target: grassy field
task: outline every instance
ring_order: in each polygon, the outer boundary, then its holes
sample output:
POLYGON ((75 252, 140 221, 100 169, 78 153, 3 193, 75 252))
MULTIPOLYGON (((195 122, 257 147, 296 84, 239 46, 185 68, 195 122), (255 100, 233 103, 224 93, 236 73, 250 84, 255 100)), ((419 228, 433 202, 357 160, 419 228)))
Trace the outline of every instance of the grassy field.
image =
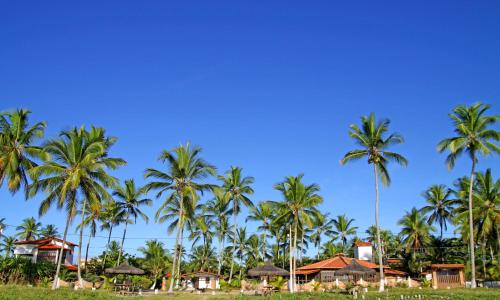
MULTIPOLYGON (((125 297, 119 296, 107 291, 75 291, 66 288, 62 288, 54 292, 49 289, 10 285, 8 286, 0 286, 0 299, 17 300, 47 300, 84 299, 107 300, 130 299, 144 299, 153 300, 164 299, 187 300, 206 300, 227 299, 243 300, 260 299, 263 297, 257 296, 245 296, 225 294, 214 295, 208 294, 186 294, 141 296, 133 297, 129 296, 125 297)), ((479 289, 475 290, 465 289, 444 290, 416 289, 392 289, 387 292, 382 294, 375 291, 368 292, 365 296, 365 300, 389 299, 394 300, 406 299, 420 299, 432 299, 440 300, 447 299, 465 299, 469 300, 480 299, 500 299, 500 290, 489 289, 479 289)), ((265 298, 275 300, 281 299, 286 300, 303 300, 330 299, 332 300, 353 299, 352 295, 338 292, 336 293, 310 293, 288 294, 276 294, 265 298)), ((357 299, 362 299, 360 294, 357 299)))

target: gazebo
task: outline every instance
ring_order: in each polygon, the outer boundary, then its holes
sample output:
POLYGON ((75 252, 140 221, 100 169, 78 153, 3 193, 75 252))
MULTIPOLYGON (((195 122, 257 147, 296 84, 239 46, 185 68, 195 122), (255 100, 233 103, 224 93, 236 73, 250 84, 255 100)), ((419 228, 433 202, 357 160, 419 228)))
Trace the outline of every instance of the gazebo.
POLYGON ((356 259, 352 259, 351 263, 343 268, 342 268, 335 272, 335 275, 340 276, 346 276, 348 280, 352 280, 356 282, 361 279, 365 280, 366 281, 373 280, 375 276, 376 272, 374 269, 371 269, 366 267, 359 264, 356 259))
POLYGON ((144 270, 134 267, 129 265, 127 261, 125 261, 117 267, 113 268, 107 268, 105 269, 105 273, 111 274, 115 274, 134 275, 142 275, 145 273, 144 270))
POLYGON ((289 272, 281 268, 274 266, 271 261, 267 261, 263 266, 259 266, 248 271, 248 275, 251 277, 265 277, 268 282, 271 277, 282 276, 289 276, 289 272))

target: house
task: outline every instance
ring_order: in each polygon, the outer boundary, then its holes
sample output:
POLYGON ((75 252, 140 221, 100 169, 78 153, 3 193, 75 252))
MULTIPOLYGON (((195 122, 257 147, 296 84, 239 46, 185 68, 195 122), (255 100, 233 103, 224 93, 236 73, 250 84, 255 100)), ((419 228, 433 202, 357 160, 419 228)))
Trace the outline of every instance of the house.
MULTIPOLYGON (((18 256, 30 258, 35 263, 43 261, 51 262, 55 264, 58 260, 59 254, 63 244, 63 240, 53 237, 37 240, 32 240, 18 241, 14 242, 15 247, 14 254, 17 258, 18 256)), ((75 267, 73 265, 73 257, 74 249, 77 245, 73 243, 66 241, 64 247, 62 264, 66 266, 72 271, 75 267)))
POLYGON ((434 288, 463 287, 465 286, 464 271, 464 264, 432 264, 431 267, 432 281, 432 285, 434 288))
POLYGON ((181 276, 184 278, 190 280, 193 285, 194 288, 197 289, 201 290, 208 289, 220 289, 220 286, 219 277, 214 273, 203 271, 197 271, 199 272, 188 273, 181 276))

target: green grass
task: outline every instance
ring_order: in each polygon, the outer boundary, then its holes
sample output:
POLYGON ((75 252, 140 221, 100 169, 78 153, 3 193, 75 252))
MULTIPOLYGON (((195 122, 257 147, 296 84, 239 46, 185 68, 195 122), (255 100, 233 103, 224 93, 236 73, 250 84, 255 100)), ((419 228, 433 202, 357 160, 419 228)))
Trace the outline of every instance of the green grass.
MULTIPOLYGON (((250 296, 228 295, 222 294, 213 296, 209 293, 203 294, 191 294, 159 295, 136 297, 122 297, 108 291, 76 291, 66 288, 62 288, 56 291, 52 291, 47 288, 42 288, 11 285, 0 286, 0 299, 17 300, 39 300, 92 299, 97 300, 142 299, 155 300, 164 299, 187 300, 204 300, 229 299, 240 300, 263 299, 259 296, 250 296)), ((466 289, 438 290, 424 289, 392 289, 382 294, 375 291, 369 291, 365 296, 365 300, 389 299, 394 300, 400 300, 402 294, 405 299, 418 299, 418 294, 423 299, 449 300, 460 299, 474 300, 477 299, 500 299, 500 290, 490 289, 478 289, 474 290, 466 289)), ((312 300, 321 299, 341 300, 354 299, 351 295, 339 292, 327 292, 323 293, 274 294, 265 298, 271 300, 312 300)), ((357 299, 362 299, 360 294, 357 299)))

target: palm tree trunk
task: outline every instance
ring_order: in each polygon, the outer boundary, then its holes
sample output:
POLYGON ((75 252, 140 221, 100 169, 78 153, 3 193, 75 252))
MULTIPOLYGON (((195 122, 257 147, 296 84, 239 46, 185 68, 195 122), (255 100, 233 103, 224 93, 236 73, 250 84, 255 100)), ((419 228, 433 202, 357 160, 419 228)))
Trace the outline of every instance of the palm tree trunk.
POLYGON ((117 266, 119 266, 121 258, 123 251, 124 242, 126 234, 128 223, 128 216, 127 216, 125 224, 125 226, 122 238, 120 251, 119 254, 118 259, 116 265, 117 266))
POLYGON ((472 165, 470 178, 469 195, 469 242, 471 257, 471 288, 476 288, 475 259, 474 239, 473 226, 473 217, 472 213, 473 205, 473 189, 475 169, 476 160, 475 153, 472 153, 472 165))
POLYGON ((221 235, 219 235, 218 240, 219 251, 218 256, 218 270, 217 274, 218 278, 220 277, 221 273, 222 264, 223 246, 222 247, 223 236, 221 235))
POLYGON ((486 244, 484 240, 483 238, 483 240, 481 249, 482 255, 482 259, 483 275, 483 280, 486 280, 486 259, 485 252, 486 244))
POLYGON ((298 245, 297 241, 298 235, 298 220, 295 220, 295 224, 294 241, 294 248, 293 267, 293 284, 294 292, 296 289, 296 268, 298 253, 298 249, 297 245, 298 245))
POLYGON ((84 266, 85 271, 87 266, 88 256, 89 248, 91 239, 91 235, 89 235, 88 242, 87 241, 86 251, 84 265, 84 266))
POLYGON ((110 242, 110 241, 113 227, 111 224, 109 232, 108 239, 105 252, 104 251, 104 256, 102 264, 102 268, 104 271, 106 259, 108 254, 108 250, 110 242))
POLYGON ((172 266, 170 285, 168 291, 168 293, 173 293, 174 279, 176 270, 177 262, 179 240, 181 232, 181 228, 182 224, 181 225, 183 213, 183 200, 181 196, 179 200, 180 202, 179 217, 178 221, 178 225, 175 245, 174 246, 174 256, 172 266))
POLYGON ((86 207, 86 198, 82 204, 81 221, 80 226, 79 241, 78 248, 77 269, 77 276, 80 288, 83 288, 83 280, 81 276, 81 267, 80 265, 82 249, 83 230, 84 228, 84 218, 86 207))
POLYGON ((290 272, 289 281, 289 288, 291 293, 294 293, 293 280, 292 282, 293 272, 292 251, 292 227, 290 224, 289 237, 289 274, 290 272))
POLYGON ((61 250, 59 253, 56 270, 52 287, 52 291, 59 287, 59 276, 61 265, 63 254, 63 253, 66 243, 67 234, 71 218, 72 217, 68 215, 63 236, 63 241, 61 250))
POLYGON ((181 229, 180 239, 178 249, 177 271, 176 283, 176 286, 177 288, 180 284, 180 280, 181 274, 180 275, 181 264, 182 254, 183 240, 184 226, 184 222, 182 222, 181 229))
POLYGON ((377 243, 377 247, 379 266, 379 275, 380 277, 379 292, 383 292, 384 290, 384 286, 385 282, 384 280, 383 265, 381 245, 381 241, 379 223, 379 193, 378 178, 377 165, 378 164, 374 163, 375 186, 376 199, 375 204, 375 219, 376 227, 377 243))
MULTIPOLYGON (((233 248, 231 254, 231 263, 230 274, 228 283, 230 284, 232 280, 234 264, 234 254, 236 246, 236 240, 237 222, 236 224, 237 218, 237 205, 233 205, 233 226, 234 224, 233 233, 233 248)), ((233 204, 235 200, 233 198, 233 204)))
POLYGON ((239 277, 241 283, 242 278, 242 274, 243 258, 243 249, 240 248, 240 264, 241 264, 239 272, 239 277))

